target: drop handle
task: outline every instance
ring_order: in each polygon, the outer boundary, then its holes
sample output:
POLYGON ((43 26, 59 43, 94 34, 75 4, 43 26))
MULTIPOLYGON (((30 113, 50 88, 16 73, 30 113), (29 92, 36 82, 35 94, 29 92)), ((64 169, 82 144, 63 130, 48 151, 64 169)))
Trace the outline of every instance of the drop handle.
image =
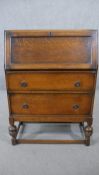
POLYGON ((20 83, 21 87, 27 87, 28 85, 28 83, 24 81, 23 81, 20 83))
POLYGON ((80 85, 80 81, 78 81, 74 84, 76 88, 77 87, 80 87, 81 83, 80 85))
POLYGON ((30 106, 26 103, 25 102, 22 106, 23 109, 28 109, 29 107, 30 106))
POLYGON ((81 107, 77 104, 74 104, 73 107, 74 110, 77 110, 81 107))

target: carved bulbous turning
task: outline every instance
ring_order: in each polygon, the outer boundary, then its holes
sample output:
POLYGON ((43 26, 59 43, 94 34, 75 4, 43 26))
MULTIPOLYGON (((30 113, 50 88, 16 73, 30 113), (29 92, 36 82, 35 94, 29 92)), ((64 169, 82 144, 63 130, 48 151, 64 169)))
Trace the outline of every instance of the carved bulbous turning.
POLYGON ((17 131, 17 127, 15 126, 9 126, 9 133, 12 137, 16 137, 17 131))
POLYGON ((89 146, 90 144, 90 136, 92 135, 93 131, 93 130, 92 126, 86 126, 84 130, 85 130, 85 135, 86 145, 89 146))
POLYGON ((90 126, 86 126, 85 129, 85 133, 86 137, 90 137, 91 136, 93 132, 93 128, 90 126))
POLYGON ((11 137, 12 135, 12 144, 15 145, 16 143, 17 130, 17 128, 14 124, 13 126, 9 126, 9 133, 11 137))

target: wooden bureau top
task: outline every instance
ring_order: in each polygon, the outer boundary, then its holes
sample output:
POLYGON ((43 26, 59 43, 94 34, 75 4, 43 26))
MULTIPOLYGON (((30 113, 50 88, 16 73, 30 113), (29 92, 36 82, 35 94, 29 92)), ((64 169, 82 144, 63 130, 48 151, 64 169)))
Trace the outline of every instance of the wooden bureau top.
POLYGON ((80 69, 82 70, 87 69, 97 69, 97 31, 95 30, 27 30, 29 31, 23 30, 8 30, 10 31, 5 31, 5 69, 8 70, 27 70, 48 69, 46 70, 55 69, 68 69, 66 70, 73 69, 75 70, 80 69))

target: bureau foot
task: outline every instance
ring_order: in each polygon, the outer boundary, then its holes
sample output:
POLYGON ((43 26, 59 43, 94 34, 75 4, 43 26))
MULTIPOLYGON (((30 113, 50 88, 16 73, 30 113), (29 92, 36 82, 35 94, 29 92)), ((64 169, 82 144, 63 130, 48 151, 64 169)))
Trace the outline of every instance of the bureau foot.
POLYGON ((87 126, 84 128, 85 134, 85 142, 86 146, 89 146, 90 144, 90 136, 92 135, 93 131, 93 130, 92 126, 87 126))
POLYGON ((17 140, 14 138, 12 138, 11 141, 12 145, 16 145, 17 144, 17 140))
POLYGON ((17 128, 14 124, 13 127, 11 124, 9 127, 9 133, 12 138, 11 141, 13 146, 14 145, 18 142, 16 140, 17 132, 17 128))

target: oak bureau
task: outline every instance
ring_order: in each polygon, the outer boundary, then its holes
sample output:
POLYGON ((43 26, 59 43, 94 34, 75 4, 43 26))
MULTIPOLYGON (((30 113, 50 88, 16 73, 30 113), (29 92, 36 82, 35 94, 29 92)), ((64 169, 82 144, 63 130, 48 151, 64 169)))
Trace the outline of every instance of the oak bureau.
POLYGON ((98 69, 97 60, 97 30, 10 30, 5 32, 5 72, 7 92, 8 97, 9 111, 9 132, 12 138, 12 144, 14 145, 17 143, 83 143, 90 146, 90 137, 93 131, 92 125, 93 117, 93 110, 95 90, 96 85, 97 67, 98 69), (24 122, 37 123, 78 123, 82 129, 84 133, 84 138, 81 140, 32 140, 18 139, 17 135, 20 128, 24 122), (20 122, 17 128, 16 122, 20 122))

